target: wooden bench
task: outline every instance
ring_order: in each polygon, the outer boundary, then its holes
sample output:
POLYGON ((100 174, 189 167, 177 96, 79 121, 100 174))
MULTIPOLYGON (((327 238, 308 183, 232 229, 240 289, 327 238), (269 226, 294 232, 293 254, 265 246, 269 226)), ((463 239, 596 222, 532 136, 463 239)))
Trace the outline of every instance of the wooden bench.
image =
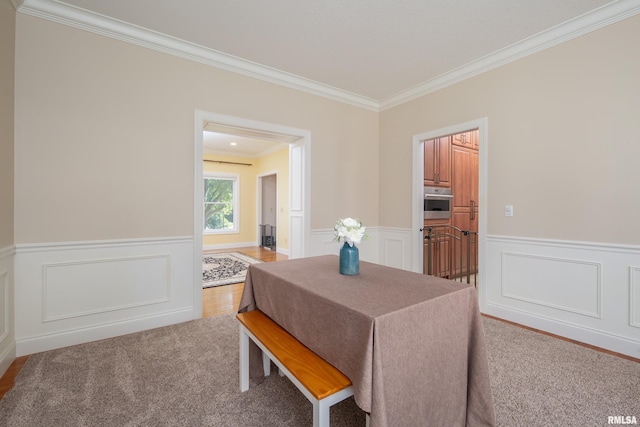
POLYGON ((270 375, 270 361, 273 361, 283 374, 287 376, 313 405, 313 427, 329 427, 329 407, 353 395, 353 390, 350 379, 305 346, 262 312, 258 310, 248 312, 237 314, 237 318, 240 322, 240 388, 241 392, 247 391, 249 387, 249 337, 263 351, 263 368, 265 376, 270 375))

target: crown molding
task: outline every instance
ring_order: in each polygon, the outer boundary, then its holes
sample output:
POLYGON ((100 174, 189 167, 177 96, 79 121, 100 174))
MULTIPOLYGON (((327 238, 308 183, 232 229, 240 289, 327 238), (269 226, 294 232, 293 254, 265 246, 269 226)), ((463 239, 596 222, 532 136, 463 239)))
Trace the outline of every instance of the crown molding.
POLYGON ((23 0, 10 0, 10 2, 16 11, 17 11, 23 2, 23 0))
POLYGON ((54 0, 10 0, 17 12, 41 18, 130 43, 189 60, 290 88, 377 112, 386 110, 533 54, 630 17, 640 13, 640 0, 619 0, 592 11, 441 75, 381 101, 362 96, 311 80, 166 35, 54 0))
POLYGON ((54 0, 24 0, 16 10, 20 13, 45 19, 154 50, 225 70, 334 100, 370 110, 378 111, 378 101, 327 85, 227 54, 122 21, 54 0))
POLYGON ((386 110, 478 75, 578 37, 633 16, 640 13, 640 0, 618 0, 575 18, 557 26, 542 32, 441 75, 380 102, 380 111, 386 110))

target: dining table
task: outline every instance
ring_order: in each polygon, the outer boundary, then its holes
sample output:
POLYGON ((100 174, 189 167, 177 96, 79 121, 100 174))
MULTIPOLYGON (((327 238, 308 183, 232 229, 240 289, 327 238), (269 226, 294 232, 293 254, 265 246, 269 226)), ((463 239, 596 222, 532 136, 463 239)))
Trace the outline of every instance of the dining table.
MULTIPOLYGON (((393 426, 494 426, 495 418, 486 345, 476 287, 464 283, 373 263, 360 261, 359 274, 351 276, 339 274, 339 257, 334 254, 249 265, 238 311, 260 310, 314 352, 345 374, 352 382, 356 404, 370 416, 370 427, 393 426)), ((256 346, 251 349, 251 377, 259 380, 263 374, 261 354, 256 346)))

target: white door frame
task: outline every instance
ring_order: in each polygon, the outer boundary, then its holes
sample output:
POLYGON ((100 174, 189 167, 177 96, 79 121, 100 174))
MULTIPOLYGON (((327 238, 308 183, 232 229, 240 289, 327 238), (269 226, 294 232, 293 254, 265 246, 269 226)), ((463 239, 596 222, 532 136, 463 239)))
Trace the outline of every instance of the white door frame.
POLYGON ((412 265, 415 272, 423 273, 423 235, 421 230, 424 226, 423 199, 424 175, 424 141, 440 137, 459 133, 478 128, 479 134, 479 217, 478 228, 479 288, 479 302, 481 311, 484 311, 486 291, 486 244, 487 222, 487 180, 488 170, 487 166, 488 140, 488 118, 483 118, 421 133, 413 136, 413 148, 412 211, 412 265))
POLYGON ((194 282, 193 313, 194 319, 202 318, 202 270, 203 210, 203 135, 205 124, 210 122, 238 128, 254 130, 293 137, 295 141, 289 144, 289 190, 290 194, 289 249, 289 258, 297 258, 304 257, 308 250, 310 231, 310 174, 311 134, 309 130, 300 129, 238 117, 218 114, 199 110, 195 110, 194 117, 194 225, 193 266, 194 282))

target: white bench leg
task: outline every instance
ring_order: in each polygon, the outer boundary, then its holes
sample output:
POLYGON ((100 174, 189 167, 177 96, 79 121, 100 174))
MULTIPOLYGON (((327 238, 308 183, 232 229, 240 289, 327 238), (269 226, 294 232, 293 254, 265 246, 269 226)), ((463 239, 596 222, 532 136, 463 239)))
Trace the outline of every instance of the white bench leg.
POLYGON ((266 377, 270 375, 271 360, 265 352, 262 352, 263 362, 263 366, 264 376, 266 377))
POLYGON ((249 387, 249 337, 246 333, 243 326, 240 326, 240 335, 239 339, 240 343, 240 353, 239 357, 240 361, 240 391, 243 392, 247 391, 249 387))
POLYGON ((330 403, 326 400, 321 401, 313 401, 313 427, 330 427, 330 403))

